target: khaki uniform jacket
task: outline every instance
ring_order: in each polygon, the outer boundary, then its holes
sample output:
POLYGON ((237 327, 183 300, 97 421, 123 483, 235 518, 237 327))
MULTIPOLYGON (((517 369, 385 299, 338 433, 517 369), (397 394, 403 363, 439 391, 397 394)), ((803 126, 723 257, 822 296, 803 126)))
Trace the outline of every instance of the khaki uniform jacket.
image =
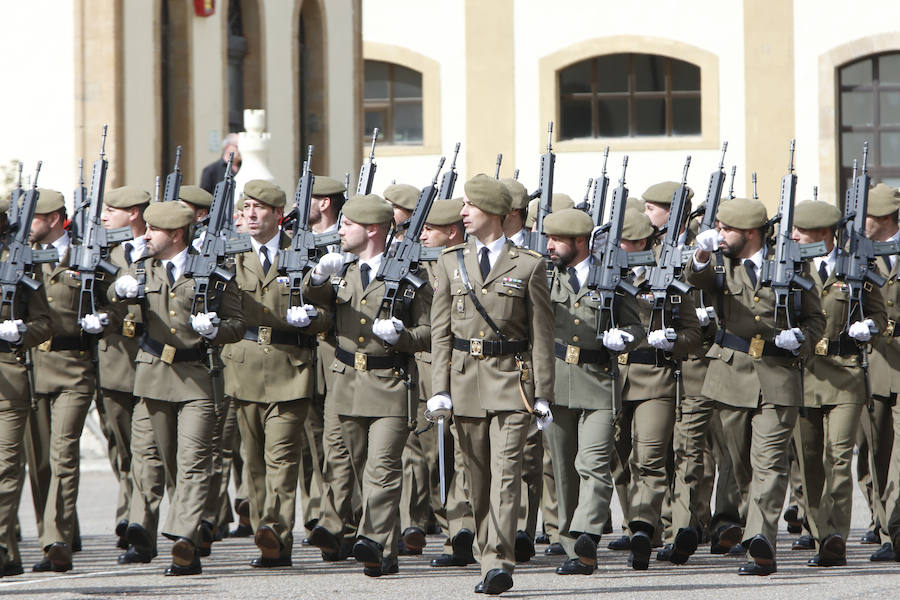
MULTIPOLYGON (((410 303, 409 314, 403 317, 404 328, 397 343, 391 346, 372 333, 372 325, 378 314, 385 290, 384 282, 375 279, 375 274, 371 272, 369 285, 363 291, 358 260, 355 256, 352 262, 346 265, 344 273, 318 285, 313 285, 308 274, 304 286, 304 296, 310 301, 332 308, 334 315, 337 347, 349 352, 365 354, 369 357, 395 356, 408 368, 412 361, 411 353, 430 349, 430 313, 432 290, 428 284, 416 291, 410 303)), ((365 417, 407 417, 407 389, 401 371, 393 368, 357 370, 335 358, 330 366, 333 378, 333 389, 328 390, 328 402, 333 402, 338 414, 365 417)), ((397 295, 397 308, 407 286, 402 285, 397 295)))
MULTIPOLYGON (((832 273, 824 283, 814 268, 811 273, 821 297, 822 306, 826 321, 824 333, 813 354, 804 364, 804 406, 817 408, 828 405, 847 404, 863 404, 867 402, 864 374, 858 364, 858 355, 822 355, 823 346, 827 347, 828 342, 839 340, 847 325, 848 292, 844 285, 832 273)), ((870 291, 864 291, 862 296, 864 316, 872 319, 879 331, 884 331, 886 324, 885 305, 882 292, 874 285, 870 291)), ((853 340, 845 336, 852 348, 853 340)), ((856 314, 852 321, 860 320, 856 314)))
POLYGON ((880 273, 889 280, 882 288, 882 293, 885 301, 888 323, 881 334, 872 341, 874 350, 870 357, 870 382, 873 395, 888 397, 892 394, 900 394, 900 279, 898 279, 898 266, 900 266, 900 258, 894 263, 893 268, 889 271, 881 256, 876 261, 880 273))
MULTIPOLYGON (((427 401, 432 395, 432 379, 431 367, 432 359, 431 352, 427 351, 419 351, 414 354, 417 371, 418 369, 418 392, 420 400, 427 401)), ((431 287, 432 293, 436 292, 438 283, 435 273, 435 264, 432 260, 423 263, 425 274, 423 278, 427 281, 427 285, 431 287)))
MULTIPOLYGON (((315 365, 315 338, 307 340, 308 346, 280 344, 264 344, 244 339, 224 347, 222 357, 225 364, 225 393, 240 400, 267 403, 280 402, 312 397, 314 389, 315 365)), ((286 313, 290 305, 289 285, 287 277, 279 276, 275 263, 265 275, 257 253, 252 249, 235 256, 235 280, 241 296, 244 320, 248 327, 268 327, 275 331, 312 336, 330 326, 330 316, 326 310, 317 307, 320 315, 302 330, 286 323, 286 313)), ((282 231, 279 241, 281 251, 291 246, 291 239, 282 231)))
POLYGON ((508 241, 485 281, 481 278, 474 237, 466 243, 445 250, 436 263, 435 272, 438 283, 432 307, 432 388, 434 393, 447 392, 452 396, 454 414, 469 417, 484 417, 487 411, 508 411, 525 410, 520 389, 521 374, 513 354, 477 358, 464 351, 453 349, 453 338, 463 339, 482 338, 487 341, 499 341, 498 337, 477 311, 462 282, 458 268, 457 251, 463 252, 466 271, 473 289, 488 314, 510 341, 527 340, 529 348, 523 355, 526 380, 522 382, 528 403, 532 406, 535 396, 552 403, 554 395, 554 324, 545 264, 539 255, 529 250, 518 248, 508 241))
MULTIPOLYGON (((133 394, 134 385, 135 361, 138 350, 138 342, 143 326, 140 304, 129 305, 124 302, 115 302, 105 308, 109 313, 109 323, 98 342, 98 350, 101 388, 133 394)), ((118 245, 110 251, 109 261, 120 269, 121 274, 129 268, 122 245, 118 245)))
MULTIPOLYGON (((190 320, 194 290, 194 280, 181 275, 170 288, 165 268, 157 258, 145 259, 146 278, 143 315, 146 335, 160 344, 168 344, 177 350, 200 348, 205 339, 192 328, 190 320)), ((213 398, 212 385, 205 358, 199 361, 185 361, 168 364, 149 352, 140 348, 137 354, 134 395, 148 399, 179 402, 213 398)), ((217 314, 221 320, 216 337, 208 342, 214 345, 233 343, 241 339, 245 330, 240 298, 235 281, 229 281, 218 299, 217 314)), ((136 278, 139 261, 128 267, 127 273, 136 278)), ((110 300, 117 301, 114 286, 109 287, 110 300)))
MULTIPOLYGON (((822 336, 825 326, 819 294, 814 291, 802 292, 799 321, 792 324, 800 328, 805 338, 800 347, 796 358, 768 355, 755 359, 748 354, 715 344, 711 348, 706 357, 711 359, 703 389, 703 395, 733 407, 750 408, 759 406, 762 393, 762 402, 782 406, 799 406, 802 398, 800 362, 810 356, 816 343, 822 336)), ((686 269, 688 283, 704 290, 718 313, 719 325, 727 332, 747 340, 759 335, 763 340, 772 341, 774 336, 775 298, 771 288, 752 284, 741 261, 724 257, 724 289, 718 290, 712 260, 701 270, 696 270, 692 258, 686 269)), ((805 277, 812 277, 807 263, 804 267, 805 277)))

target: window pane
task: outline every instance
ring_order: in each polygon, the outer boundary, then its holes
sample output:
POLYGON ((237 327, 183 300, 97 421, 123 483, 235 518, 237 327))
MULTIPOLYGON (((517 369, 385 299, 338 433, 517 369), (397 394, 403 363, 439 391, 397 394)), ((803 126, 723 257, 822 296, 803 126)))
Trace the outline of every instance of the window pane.
POLYGON ((861 161, 863 144, 866 140, 871 142, 872 135, 869 133, 843 133, 841 136, 841 165, 847 167, 851 167, 854 159, 861 161))
POLYGON ((872 59, 865 59, 865 60, 843 67, 840 71, 840 86, 866 85, 871 85, 873 76, 872 73, 872 59))
POLYGON ((636 91, 665 91, 666 58, 657 55, 639 54, 635 54, 633 58, 636 91))
POLYGON ((886 184, 895 187, 900 187, 900 177, 884 177, 881 181, 886 184))
POLYGON ((874 106, 872 92, 862 91, 864 92, 841 92, 841 126, 870 126, 874 124, 874 106))
POLYGON ((628 92, 627 54, 617 54, 597 57, 596 59, 598 79, 598 92, 628 92))
POLYGON ((568 100, 562 100, 560 116, 561 120, 560 137, 565 138, 591 137, 593 134, 591 120, 591 102, 588 100, 568 100))
POLYGON ((882 84, 900 84, 900 53, 881 56, 879 59, 879 79, 882 84))
POLYGON ((645 99, 635 101, 635 135, 666 135, 665 99, 645 99))
POLYGON ((591 92, 592 66, 592 59, 574 64, 559 71, 559 85, 560 93, 565 94, 591 92))
POLYGON ((376 61, 365 61, 365 99, 387 99, 389 94, 388 90, 389 68, 387 63, 376 61))
POLYGON ((422 98, 422 76, 420 72, 396 65, 394 67, 394 98, 422 98))
POLYGON ((394 138, 393 142, 397 144, 406 144, 423 143, 423 126, 422 107, 421 103, 399 103, 394 105, 394 138))
POLYGON ((597 104, 598 110, 598 135, 601 137, 620 137, 629 135, 628 110, 627 100, 622 100, 599 100, 597 104))
POLYGON ((366 138, 371 138, 374 128, 380 128, 379 139, 383 138, 384 134, 386 115, 384 111, 365 110, 365 129, 364 134, 366 138))
POLYGON ((882 131, 880 135, 881 140, 880 147, 881 154, 880 157, 880 166, 886 166, 893 167, 900 166, 900 132, 886 132, 882 131))
POLYGON ((701 104, 699 98, 673 98, 672 103, 672 131, 673 135, 696 135, 701 133, 701 104))
POLYGON ((882 91, 879 93, 880 107, 880 125, 900 125, 900 91, 882 91))
POLYGON ((700 91, 700 67, 687 62, 673 59, 671 60, 672 80, 672 90, 681 90, 700 91))

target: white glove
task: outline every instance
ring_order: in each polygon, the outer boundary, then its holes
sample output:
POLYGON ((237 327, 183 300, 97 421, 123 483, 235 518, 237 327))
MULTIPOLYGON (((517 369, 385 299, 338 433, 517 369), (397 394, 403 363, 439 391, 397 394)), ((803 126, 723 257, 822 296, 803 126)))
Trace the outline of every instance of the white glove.
POLYGON ((793 328, 788 330, 782 330, 775 338, 775 345, 779 348, 793 352, 800 348, 803 337, 799 328, 793 328))
POLYGON ((329 252, 322 257, 314 269, 313 274, 317 276, 317 279, 321 278, 321 281, 339 272, 344 264, 344 255, 338 252, 329 252))
POLYGON ((875 326, 873 319, 866 319, 863 321, 858 321, 851 324, 848 330, 848 335, 856 341, 865 342, 869 341, 872 335, 871 331, 875 326))
POLYGON ((626 344, 632 342, 634 339, 633 335, 623 330, 616 328, 614 328, 603 332, 603 344, 609 349, 616 352, 624 351, 626 344))
POLYGON ((108 317, 107 313, 92 313, 86 315, 79 320, 79 324, 86 334, 97 334, 102 332, 104 326, 108 324, 108 317))
POLYGON ((428 421, 435 421, 440 418, 448 418, 452 410, 452 401, 449 395, 441 393, 432 396, 426 403, 426 409, 425 416, 428 421))
POLYGON ((390 345, 396 344, 400 337, 400 333, 404 328, 402 321, 394 317, 390 319, 376 319, 372 326, 372 333, 380 338, 390 345))
POLYGON ((124 275, 116 280, 115 285, 115 291, 118 297, 123 298, 133 298, 137 297, 139 285, 136 279, 130 275, 124 275))
POLYGON ((697 317, 699 321, 701 326, 707 326, 711 321, 710 316, 706 308, 699 307, 695 309, 697 317))
POLYGON ((668 339, 667 335, 671 336, 675 333, 673 328, 666 328, 665 330, 659 329, 651 331, 647 337, 648 344, 657 349, 665 351, 671 351, 674 347, 674 342, 668 339))
POLYGON ((286 316, 286 320, 289 325, 299 328, 305 327, 309 325, 311 320, 307 313, 307 309, 311 309, 313 307, 307 303, 302 306, 294 306, 287 309, 286 316))
POLYGON ((216 337, 219 329, 217 326, 213 325, 212 320, 217 317, 217 312, 210 312, 208 313, 199 313, 191 316, 191 324, 194 330, 202 336, 208 339, 212 339, 216 337))
POLYGON ((542 430, 548 427, 553 421, 553 416, 548 402, 544 399, 536 397, 533 408, 536 419, 536 423, 538 430, 542 430))
POLYGON ((720 243, 724 238, 717 229, 711 229, 697 235, 695 242, 696 247, 707 252, 713 252, 717 250, 720 243))
POLYGON ((10 343, 16 343, 20 341, 22 336, 19 327, 24 323, 20 318, 15 320, 6 320, 0 323, 0 340, 10 343))

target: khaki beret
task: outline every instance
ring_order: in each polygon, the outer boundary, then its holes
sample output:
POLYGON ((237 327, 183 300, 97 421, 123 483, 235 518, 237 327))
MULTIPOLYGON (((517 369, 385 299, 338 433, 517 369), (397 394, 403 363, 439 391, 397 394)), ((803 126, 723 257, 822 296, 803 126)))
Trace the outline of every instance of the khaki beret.
POLYGON ((633 197, 629 197, 626 202, 626 209, 633 209, 639 212, 644 212, 645 208, 645 204, 643 200, 633 197))
POLYGON ((244 207, 244 198, 242 195, 235 203, 235 212, 242 211, 244 207))
POLYGON ((249 198, 275 208, 284 207, 286 199, 284 191, 277 185, 271 182, 258 179, 247 181, 242 192, 243 197, 249 198))
POLYGON ((343 205, 343 215, 352 221, 356 223, 364 225, 388 223, 393 219, 393 210, 390 204, 379 196, 374 194, 353 196, 343 205))
POLYGON ((193 210, 187 205, 181 202, 155 202, 150 204, 144 214, 144 218, 147 223, 152 226, 160 229, 171 230, 179 229, 192 224, 195 219, 193 210))
POLYGON ((7 213, 10 207, 10 203, 9 199, 4 197, 0 197, 0 213, 7 213))
POLYGON ((842 217, 840 210, 832 204, 821 201, 807 201, 799 202, 795 207, 794 219, 793 226, 803 229, 813 229, 828 228, 834 225, 840 221, 842 217))
POLYGON ((393 184, 384 189, 384 199, 393 204, 410 211, 415 208, 420 192, 417 188, 407 184, 393 184))
POLYGON ((546 235, 573 237, 587 236, 593 230, 593 222, 590 216, 586 213, 580 210, 573 208, 569 208, 553 212, 545 217, 544 224, 544 231, 546 235))
POLYGON ((883 183, 880 183, 869 191, 867 210, 868 216, 879 217, 886 216, 897 212, 900 207, 900 192, 898 189, 883 183))
POLYGON ((65 203, 63 195, 57 191, 44 188, 37 188, 39 196, 35 209, 35 214, 47 214, 55 212, 65 207, 65 203))
POLYGON ((508 190, 512 199, 511 210, 519 210, 527 207, 529 199, 529 195, 524 185, 515 179, 509 178, 506 178, 499 180, 508 190))
POLYGON ((754 229, 763 226, 767 220, 766 208, 761 201, 752 199, 742 198, 735 198, 720 205, 717 214, 717 220, 729 227, 740 229, 754 229))
POLYGON ((346 190, 345 184, 341 181, 325 176, 315 176, 312 193, 313 196, 329 196, 335 194, 343 194, 346 190))
POLYGON ((112 189, 106 192, 104 196, 104 203, 114 208, 124 209, 150 203, 151 197, 149 193, 139 188, 132 186, 125 186, 112 189))
POLYGON ((458 199, 450 199, 446 200, 438 200, 434 202, 430 211, 426 219, 426 223, 431 225, 442 226, 458 223, 462 219, 460 212, 463 206, 463 202, 458 199))
POLYGON ((478 174, 464 184, 465 196, 472 205, 487 213, 500 216, 504 216, 511 211, 512 198, 507 187, 497 180, 484 174, 478 174))
MULTIPOLYGON (((653 202, 659 204, 671 204, 673 196, 680 187, 680 183, 671 181, 667 181, 651 185, 642 195, 642 200, 653 202)), ((688 186, 688 198, 689 202, 693 198, 694 194, 692 189, 688 186)))
MULTIPOLYGON (((570 208, 574 208, 575 204, 571 197, 566 194, 558 193, 553 193, 551 200, 551 213, 570 208)), ((531 229, 535 222, 537 215, 537 210, 540 200, 538 197, 530 201, 528 205, 528 212, 525 223, 526 229, 531 229)))
POLYGON ((213 196, 205 190, 197 186, 181 186, 178 198, 183 201, 194 206, 204 208, 209 208, 212 206, 213 196))
POLYGON ((623 228, 621 238, 625 240, 634 241, 643 240, 654 234, 654 228, 649 218, 644 212, 629 208, 625 213, 623 223, 623 228))

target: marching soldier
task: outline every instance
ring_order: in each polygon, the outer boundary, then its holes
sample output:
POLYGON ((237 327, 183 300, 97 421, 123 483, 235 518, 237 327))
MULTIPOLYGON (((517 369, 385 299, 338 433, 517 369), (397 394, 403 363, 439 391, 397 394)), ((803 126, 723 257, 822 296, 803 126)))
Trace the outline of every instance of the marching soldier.
POLYGON ((503 228, 504 234, 516 247, 525 247, 527 243, 527 237, 528 231, 525 227, 525 222, 527 215, 529 199, 529 195, 524 185, 515 179, 509 178, 505 178, 500 180, 506 187, 509 192, 512 199, 510 210, 503 222, 503 228))
POLYGON ((760 268, 769 255, 765 240, 767 220, 765 206, 757 200, 734 199, 722 204, 718 212, 718 227, 698 235, 695 254, 687 270, 687 281, 704 291, 716 304, 720 330, 708 355, 711 359, 702 394, 716 401, 742 500, 747 502, 746 524, 741 542, 739 527, 718 542, 730 546, 739 541, 753 560, 739 569, 740 575, 768 575, 777 571, 774 542, 787 485, 787 451, 802 395, 800 362, 809 356, 817 340, 821 339, 825 323, 818 295, 812 292, 801 292, 798 306, 793 298, 789 307, 797 316, 793 328, 780 331, 773 342, 768 341, 775 326, 774 291, 760 287, 760 268), (716 270, 709 265, 711 253, 720 247, 724 254, 724 280, 721 288, 717 286, 716 270))
POLYGON ((516 522, 521 500, 522 463, 525 441, 535 415, 540 429, 551 423, 550 404, 553 397, 553 322, 544 260, 535 253, 514 247, 502 232, 502 219, 510 210, 511 199, 505 185, 481 173, 465 183, 465 198, 461 216, 470 241, 444 251, 434 268, 438 284, 432 307, 432 362, 442 367, 432 369, 433 396, 428 401, 428 411, 452 411, 463 456, 476 528, 477 543, 476 556, 480 561, 483 580, 476 587, 476 592, 499 594, 511 588, 515 557, 516 522))

